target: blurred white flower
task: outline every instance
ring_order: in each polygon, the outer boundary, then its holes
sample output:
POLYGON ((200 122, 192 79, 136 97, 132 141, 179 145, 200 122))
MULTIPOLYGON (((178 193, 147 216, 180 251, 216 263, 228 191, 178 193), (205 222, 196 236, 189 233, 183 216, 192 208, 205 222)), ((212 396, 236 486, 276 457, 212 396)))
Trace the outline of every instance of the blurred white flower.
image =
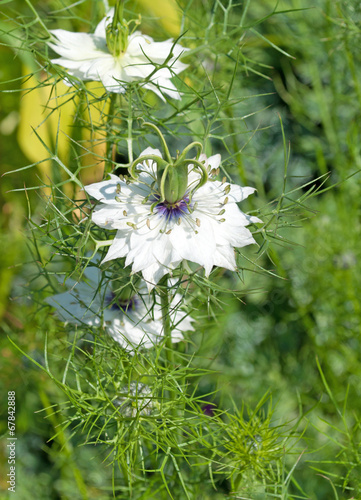
MULTIPOLYGON (((78 282, 68 278, 66 283, 69 287, 68 291, 46 298, 47 303, 55 307, 57 314, 64 322, 78 325, 101 326, 125 349, 130 351, 139 346, 150 348, 162 339, 163 335, 162 315, 161 306, 157 303, 153 304, 153 300, 147 292, 143 282, 138 293, 126 299, 118 299, 107 280, 97 267, 88 266, 84 273, 84 279, 78 282)), ((178 342, 183 339, 182 331, 193 330, 192 323, 193 319, 188 316, 177 307, 181 300, 180 294, 175 294, 171 304, 170 320, 175 326, 172 332, 172 342, 178 342)))
POLYGON ((127 83, 144 79, 150 76, 150 80, 142 86, 155 92, 164 101, 163 93, 175 99, 181 99, 180 94, 171 81, 172 77, 184 70, 187 66, 179 61, 180 56, 187 50, 170 39, 162 42, 155 42, 150 36, 144 35, 139 31, 129 32, 129 26, 132 22, 137 26, 137 21, 126 22, 123 18, 114 21, 114 9, 111 9, 108 14, 98 25, 93 34, 69 32, 61 29, 51 30, 54 38, 48 45, 61 57, 50 61, 67 68, 69 74, 82 80, 101 81, 106 89, 111 92, 120 93, 125 92, 127 83), (167 59, 167 66, 156 70, 157 65, 163 65, 167 59))
POLYGON ((113 402, 114 406, 119 406, 119 413, 125 417, 130 417, 135 418, 138 414, 147 416, 151 414, 154 408, 154 401, 152 397, 152 393, 150 388, 148 385, 137 382, 133 382, 127 387, 123 387, 120 392, 127 395, 114 399, 113 402))
MULTIPOLYGON (((125 267, 133 263, 132 272, 142 272, 150 291, 162 277, 177 267, 183 259, 197 263, 204 267, 207 277, 215 265, 236 271, 236 263, 234 249, 255 243, 251 233, 245 226, 261 222, 257 217, 246 215, 238 208, 237 203, 242 201, 255 191, 255 189, 209 179, 216 173, 221 161, 220 154, 208 158, 202 154, 198 160, 208 172, 208 180, 200 187, 194 190, 201 178, 201 173, 189 164, 185 193, 175 202, 164 201, 157 203, 160 198, 160 191, 157 184, 157 162, 149 159, 138 164, 139 177, 133 182, 126 182, 115 175, 110 175, 110 179, 84 187, 86 192, 101 203, 92 212, 92 220, 102 228, 118 230, 103 262, 126 256, 125 267)), ((139 156, 149 156, 163 158, 159 150, 148 148, 139 156)))

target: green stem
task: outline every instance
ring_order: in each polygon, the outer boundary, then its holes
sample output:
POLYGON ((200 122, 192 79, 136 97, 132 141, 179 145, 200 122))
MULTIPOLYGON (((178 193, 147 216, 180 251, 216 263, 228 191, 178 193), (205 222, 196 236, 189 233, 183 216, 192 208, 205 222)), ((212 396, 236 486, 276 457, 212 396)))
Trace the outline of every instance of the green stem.
POLYGON ((26 3, 34 14, 36 18, 37 22, 39 22, 39 23, 46 32, 47 33, 49 37, 53 38, 52 34, 50 33, 45 24, 39 16, 36 10, 31 3, 30 0, 25 0, 26 3))
MULTIPOLYGON (((172 329, 170 315, 170 302, 168 282, 168 274, 159 282, 160 286, 161 308, 164 334, 166 341, 166 356, 167 360, 166 367, 171 370, 174 370, 175 366, 175 352, 173 346, 171 334, 172 334, 172 329)), ((176 387, 167 391, 169 400, 172 407, 170 412, 174 419, 174 423, 177 427, 177 432, 176 430, 178 444, 182 443, 182 427, 177 423, 182 420, 182 415, 178 412, 176 398, 177 396, 176 387)), ((184 407, 182 412, 184 414, 184 407)))
POLYGON ((128 160, 129 164, 133 164, 133 150, 132 141, 133 143, 132 134, 132 126, 133 122, 132 107, 132 90, 130 87, 128 102, 128 117, 127 121, 128 125, 128 136, 127 140, 128 152, 128 160))
POLYGON ((231 484, 232 482, 232 491, 236 493, 237 493, 238 490, 240 485, 243 478, 243 476, 241 472, 238 474, 237 474, 235 479, 234 480, 232 476, 231 484))
POLYGON ((170 301, 168 287, 168 274, 160 281, 160 291, 161 305, 163 328, 164 334, 166 341, 166 355, 168 364, 172 369, 174 366, 174 353, 172 339, 171 335, 172 333, 170 314, 170 301))

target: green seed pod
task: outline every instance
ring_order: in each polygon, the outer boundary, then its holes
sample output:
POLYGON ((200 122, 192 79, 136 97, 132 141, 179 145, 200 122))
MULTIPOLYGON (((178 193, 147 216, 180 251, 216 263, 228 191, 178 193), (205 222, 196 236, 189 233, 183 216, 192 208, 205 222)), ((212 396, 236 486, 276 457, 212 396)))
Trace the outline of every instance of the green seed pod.
POLYGON ((125 52, 127 48, 128 43, 129 29, 127 23, 123 21, 122 23, 118 22, 114 27, 113 24, 109 24, 106 29, 106 41, 109 51, 116 57, 125 52))
POLYGON ((188 165, 179 165, 176 167, 170 164, 166 171, 163 171, 163 174, 161 178, 161 191, 164 197, 167 202, 172 204, 182 199, 187 189, 188 185, 188 165))

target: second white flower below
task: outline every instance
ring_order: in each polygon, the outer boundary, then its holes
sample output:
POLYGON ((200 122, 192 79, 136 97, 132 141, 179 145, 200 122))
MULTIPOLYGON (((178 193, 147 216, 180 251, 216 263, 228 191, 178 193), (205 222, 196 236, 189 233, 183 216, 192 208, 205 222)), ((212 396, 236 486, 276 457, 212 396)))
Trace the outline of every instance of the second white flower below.
MULTIPOLYGON (((66 281, 69 289, 65 292, 48 297, 47 302, 56 308, 57 314, 64 322, 78 325, 103 326, 109 335, 126 350, 131 351, 138 347, 150 348, 164 338, 162 319, 162 311, 159 303, 153 303, 153 299, 144 288, 137 294, 126 300, 117 300, 116 295, 112 290, 109 282, 97 267, 89 266, 84 273, 84 279, 79 282, 70 279, 66 281)), ((193 320, 178 308, 182 299, 180 294, 175 294, 172 301, 170 314, 171 322, 175 326, 172 332, 172 342, 178 342, 184 338, 182 332, 193 330, 192 324, 193 320)))

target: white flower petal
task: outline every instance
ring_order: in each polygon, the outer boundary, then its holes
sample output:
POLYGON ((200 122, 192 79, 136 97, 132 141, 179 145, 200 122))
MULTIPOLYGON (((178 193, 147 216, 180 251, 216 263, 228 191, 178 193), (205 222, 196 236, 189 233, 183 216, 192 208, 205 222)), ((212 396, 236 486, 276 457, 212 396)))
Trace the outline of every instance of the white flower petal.
POLYGON ((110 180, 106 180, 101 182, 91 184, 84 187, 84 190, 91 196, 95 198, 103 203, 110 204, 114 204, 118 185, 122 187, 125 183, 120 180, 116 175, 110 174, 110 180))
POLYGON ((172 267, 166 267, 157 263, 152 265, 148 267, 142 271, 143 276, 148 288, 149 293, 162 278, 180 264, 181 261, 172 263, 172 267))
MULTIPOLYGON (((101 280, 102 276, 102 274, 99 268, 94 265, 89 264, 84 271, 84 275, 86 279, 89 283, 92 288, 96 287, 101 280)), ((69 280, 67 280, 67 284, 71 287, 73 285, 70 285, 69 280)), ((91 261, 95 263, 95 258, 91 261)), ((86 256, 89 258, 89 255, 86 256)))
POLYGON ((151 90, 157 94, 163 101, 165 101, 163 93, 176 100, 181 100, 181 95, 173 84, 170 79, 160 78, 155 78, 152 82, 146 83, 143 87, 151 90))
POLYGON ((104 56, 109 56, 106 44, 105 39, 97 37, 91 34, 83 33, 75 33, 60 29, 51 30, 51 32, 55 38, 55 42, 50 42, 49 46, 62 57, 69 60, 82 62, 83 61, 104 56))
POLYGON ((139 156, 145 156, 152 155, 159 156, 161 159, 162 157, 162 155, 159 149, 155 149, 151 147, 147 147, 146 149, 141 152, 139 156))
MULTIPOLYGON (((88 283, 84 281, 77 283, 72 280, 68 280, 71 290, 64 293, 57 294, 47 298, 46 302, 56 308, 58 315, 63 321, 78 325, 85 324, 92 326, 96 326, 100 325, 100 320, 98 315, 101 302, 102 290, 97 295, 96 290, 99 281, 95 282, 89 281, 88 283)), ((86 271, 92 278, 96 278, 95 272, 86 271)))
POLYGON ((101 38, 106 38, 106 28, 112 21, 112 19, 114 15, 114 8, 111 8, 107 13, 107 15, 100 21, 95 30, 94 35, 101 38))
POLYGON ((111 260, 123 257, 128 253, 129 249, 130 249, 129 244, 125 238, 123 236, 123 232, 119 231, 118 232, 114 239, 112 244, 109 249, 105 258, 103 259, 102 264, 111 260))
POLYGON ((163 234, 153 240, 152 252, 157 262, 162 265, 166 267, 170 266, 173 262, 179 262, 183 259, 180 254, 179 248, 178 244, 176 248, 172 244, 170 235, 163 234))
MULTIPOLYGON (((227 195, 229 199, 230 200, 236 202, 240 202, 246 199, 249 195, 253 194, 256 190, 255 188, 249 187, 243 187, 233 184, 229 184, 230 186, 230 191, 227 195)), ((224 187, 228 185, 226 183, 226 185, 224 187)))
MULTIPOLYGON (((146 172, 147 176, 140 178, 146 183, 151 182, 148 176, 149 174, 156 179, 157 167, 156 162, 152 160, 147 160, 137 164, 137 169, 138 173, 141 172, 146 172)), ((156 156, 162 159, 162 155, 159 149, 155 149, 150 147, 148 147, 140 153, 139 157, 148 156, 156 156)))
POLYGON ((224 245, 222 246, 217 246, 217 249, 214 255, 214 261, 215 265, 234 271, 236 268, 235 254, 233 248, 228 245, 224 245))
POLYGON ((118 208, 118 206, 113 205, 106 205, 105 208, 101 206, 94 209, 92 215, 92 219, 94 223, 101 227, 108 229, 116 229, 127 228, 126 223, 127 219, 124 217, 123 213, 124 211, 122 207, 118 208))
POLYGON ((197 226, 197 234, 194 229, 182 227, 182 223, 174 227, 170 236, 170 240, 177 249, 182 259, 193 261, 205 267, 206 275, 209 275, 213 266, 213 256, 216 246, 212 225, 208 219, 203 217, 199 228, 197 226))
POLYGON ((85 77, 89 80, 101 81, 106 88, 121 89, 123 92, 124 85, 121 83, 127 81, 126 74, 122 69, 122 68, 114 59, 111 55, 108 55, 108 58, 94 59, 91 65, 85 70, 85 67, 79 68, 84 71, 85 77))
POLYGON ((212 169, 216 169, 220 166, 221 162, 221 156, 219 153, 208 158, 208 163, 210 170, 212 169))

